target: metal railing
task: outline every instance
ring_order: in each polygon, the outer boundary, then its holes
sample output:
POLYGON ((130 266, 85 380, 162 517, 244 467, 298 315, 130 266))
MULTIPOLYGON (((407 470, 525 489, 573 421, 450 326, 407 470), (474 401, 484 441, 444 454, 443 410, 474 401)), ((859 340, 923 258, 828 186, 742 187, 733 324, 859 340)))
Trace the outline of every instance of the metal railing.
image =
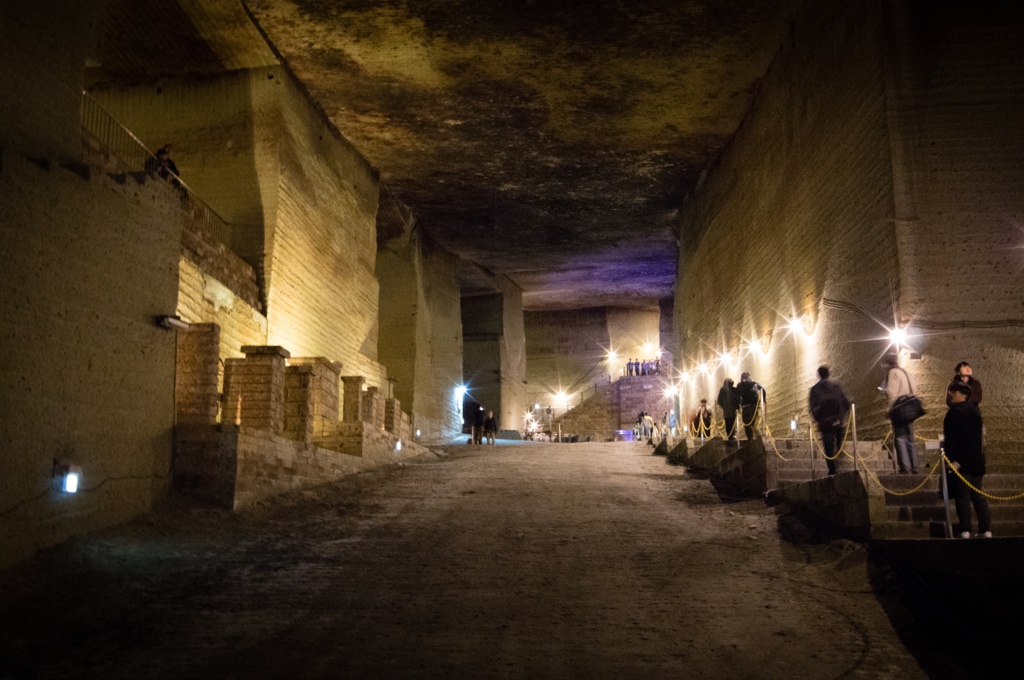
MULTIPOLYGON (((87 92, 83 91, 80 112, 80 119, 83 130, 87 132, 117 160, 121 170, 128 172, 147 172, 156 177, 160 177, 157 171, 163 166, 155 155, 128 128, 105 109, 87 92)), ((218 215, 178 176, 168 171, 166 179, 179 193, 183 210, 192 221, 208 231, 220 242, 231 247, 231 230, 228 224, 218 215)))

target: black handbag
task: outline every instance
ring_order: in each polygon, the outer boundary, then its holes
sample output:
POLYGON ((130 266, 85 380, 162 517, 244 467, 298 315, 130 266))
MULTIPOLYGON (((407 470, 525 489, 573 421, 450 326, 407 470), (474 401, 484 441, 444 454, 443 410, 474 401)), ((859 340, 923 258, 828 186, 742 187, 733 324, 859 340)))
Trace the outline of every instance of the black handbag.
MULTIPOLYGON (((896 399, 890 412, 890 417, 894 427, 901 427, 912 423, 926 413, 918 397, 913 394, 900 396, 896 399)), ((905 375, 906 371, 901 368, 905 375)))
POLYGON ((895 402, 890 413, 891 419, 894 426, 904 426, 913 422, 922 416, 926 413, 919 399, 916 395, 905 395, 898 398, 895 402))

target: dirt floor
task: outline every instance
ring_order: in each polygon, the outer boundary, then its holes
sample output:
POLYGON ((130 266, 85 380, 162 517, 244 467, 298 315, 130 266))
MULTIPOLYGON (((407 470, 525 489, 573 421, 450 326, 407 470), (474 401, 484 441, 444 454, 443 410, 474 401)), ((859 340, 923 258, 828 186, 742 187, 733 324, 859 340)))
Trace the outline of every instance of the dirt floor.
POLYGON ((759 501, 734 501, 637 443, 468 447, 444 457, 429 455, 272 500, 257 508, 236 514, 177 500, 127 525, 66 542, 0 574, 0 677, 349 678, 546 678, 927 678, 903 640, 912 626, 885 602, 884 574, 873 568, 865 547, 847 540, 818 540, 759 501))

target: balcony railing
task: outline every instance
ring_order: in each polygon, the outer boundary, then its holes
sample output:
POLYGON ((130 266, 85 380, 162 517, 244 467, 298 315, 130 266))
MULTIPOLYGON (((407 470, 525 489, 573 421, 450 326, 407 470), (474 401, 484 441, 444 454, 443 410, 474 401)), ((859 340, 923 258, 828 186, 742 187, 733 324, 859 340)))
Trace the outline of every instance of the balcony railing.
MULTIPOLYGON (((122 172, 148 172, 155 177, 159 176, 151 169, 160 167, 160 163, 152 152, 123 124, 107 111, 88 92, 83 92, 80 114, 81 126, 88 133, 115 158, 122 172)), ((176 175, 169 173, 168 181, 179 191, 183 210, 189 217, 207 230, 220 242, 231 247, 231 230, 227 223, 201 199, 176 175)))

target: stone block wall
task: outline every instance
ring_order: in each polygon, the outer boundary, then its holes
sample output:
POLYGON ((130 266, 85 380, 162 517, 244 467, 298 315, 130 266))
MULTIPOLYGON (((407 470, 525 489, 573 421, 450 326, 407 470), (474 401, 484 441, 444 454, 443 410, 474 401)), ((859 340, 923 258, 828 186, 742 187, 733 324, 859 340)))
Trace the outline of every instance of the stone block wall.
POLYGON ((386 241, 378 250, 376 271, 380 286, 380 330, 378 342, 379 360, 388 367, 388 377, 394 379, 394 394, 409 411, 412 429, 421 431, 421 441, 447 442, 460 431, 461 423, 454 389, 463 382, 463 344, 460 309, 460 286, 458 278, 458 258, 430 241, 415 224, 408 224, 403 235, 386 241))
POLYGON ((736 381, 745 370, 766 388, 768 418, 773 431, 783 431, 794 414, 807 414, 807 393, 816 380, 816 367, 825 363, 858 407, 863 438, 882 439, 885 418, 876 387, 883 377, 876 363, 887 343, 884 323, 893 321, 892 301, 900 285, 895 231, 888 110, 885 84, 884 17, 881 4, 870 2, 812 3, 796 18, 791 39, 782 44, 745 119, 681 214, 683 242, 674 305, 675 368, 689 371, 689 380, 683 380, 682 412, 693 413, 703 397, 713 404, 726 376, 736 381), (792 319, 804 320, 795 331, 788 325, 792 319), (707 373, 694 370, 704 363, 707 373))
POLYGON ((215 324, 192 324, 188 331, 177 332, 176 376, 175 380, 176 424, 212 424, 217 422, 220 404, 220 396, 218 383, 220 342, 220 328, 215 324))
POLYGON ((589 308, 591 309, 524 313, 527 363, 526 394, 528 407, 538 403, 545 409, 549 404, 558 412, 565 410, 555 397, 560 390, 570 394, 570 403, 577 403, 596 388, 621 375, 628 358, 656 358, 660 344, 658 311, 614 308, 589 308), (616 358, 609 361, 608 350, 616 351, 616 358))
POLYGON ((165 185, 67 168, 55 160, 48 163, 33 151, 34 161, 6 147, 0 153, 0 307, 5 329, 0 336, 0 350, 7 359, 0 368, 0 431, 0 567, 73 536, 120 522, 146 510, 168 490, 174 415, 175 332, 157 326, 156 315, 175 313, 181 226, 177 196, 165 185), (55 457, 83 467, 82 489, 75 495, 60 492, 51 476, 55 457))
POLYGON ((921 359, 904 352, 905 368, 916 376, 928 414, 918 424, 919 432, 931 438, 938 435, 945 410, 944 391, 957 361, 968 360, 985 383, 990 456, 1020 460, 1024 452, 1020 418, 1024 397, 1017 388, 1024 366, 1020 331, 1022 270, 1013 244, 1019 242, 1022 137, 1020 132, 1022 55, 1013 46, 1014 27, 1024 26, 1024 10, 1011 3, 980 5, 867 2, 811 3, 795 20, 792 39, 782 45, 743 123, 682 212, 682 248, 675 302, 676 368, 690 369, 732 349, 738 356, 685 384, 684 408, 693 409, 701 395, 713 399, 724 377, 749 371, 767 388, 769 424, 779 430, 795 415, 803 415, 817 365, 826 364, 857 405, 862 438, 882 439, 890 427, 876 389, 884 376, 878 365, 893 323, 909 324, 910 343, 921 359), (791 319, 801 321, 799 330, 788 329, 791 319))
POLYGON ((268 342, 285 346, 301 356, 325 356, 342 362, 348 370, 366 377, 369 385, 383 385, 385 377, 377 360, 379 286, 374 274, 377 245, 375 219, 379 189, 377 173, 348 141, 344 139, 290 77, 283 74, 274 81, 267 80, 264 87, 277 89, 280 105, 280 120, 259 122, 280 127, 278 204, 275 223, 268 239, 265 262, 268 330, 268 342))

